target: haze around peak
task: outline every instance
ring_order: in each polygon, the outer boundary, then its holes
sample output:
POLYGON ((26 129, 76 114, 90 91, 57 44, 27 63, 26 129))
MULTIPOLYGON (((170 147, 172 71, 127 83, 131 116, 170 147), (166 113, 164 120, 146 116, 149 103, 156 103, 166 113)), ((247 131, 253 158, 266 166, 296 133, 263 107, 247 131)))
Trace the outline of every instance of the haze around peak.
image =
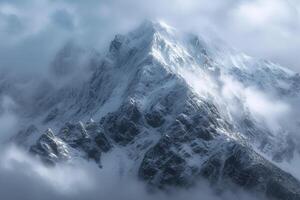
POLYGON ((220 0, 213 1, 201 0, 173 1, 169 0, 161 1, 145 1, 129 0, 125 2, 120 0, 109 1, 105 0, 97 1, 93 0, 88 2, 79 0, 75 1, 65 0, 61 1, 55 0, 41 0, 14 1, 0 0, 0 34, 1 38, 0 57, 0 67, 23 73, 44 72, 56 53, 66 41, 73 39, 86 46, 101 50, 110 42, 116 33, 124 33, 141 23, 145 19, 159 19, 181 30, 186 30, 202 35, 216 35, 229 44, 255 57, 267 59, 300 72, 298 55, 300 43, 299 35, 300 31, 300 18, 299 14, 300 6, 299 2, 295 0, 286 1, 282 0, 258 0, 252 1, 242 0, 225 2, 220 0))

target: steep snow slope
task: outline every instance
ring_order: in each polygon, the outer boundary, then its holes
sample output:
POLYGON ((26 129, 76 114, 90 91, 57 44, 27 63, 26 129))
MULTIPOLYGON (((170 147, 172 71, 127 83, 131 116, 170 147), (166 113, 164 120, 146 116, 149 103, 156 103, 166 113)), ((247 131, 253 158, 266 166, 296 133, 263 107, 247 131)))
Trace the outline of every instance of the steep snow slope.
POLYGON ((295 142, 290 139, 292 130, 285 130, 284 123, 278 123, 277 119, 269 121, 265 114, 256 109, 268 107, 268 99, 279 95, 277 105, 281 108, 278 112, 285 113, 288 109, 283 102, 286 97, 299 98, 300 79, 299 75, 267 61, 260 61, 230 49, 219 48, 194 35, 181 33, 164 23, 147 21, 135 30, 125 35, 117 35, 110 45, 108 52, 103 58, 95 54, 85 63, 91 71, 81 80, 76 76, 44 94, 37 96, 32 100, 37 109, 26 111, 25 125, 29 120, 35 124, 21 130, 14 139, 20 144, 49 164, 81 157, 94 160, 101 166, 101 155, 113 149, 119 149, 127 154, 131 164, 124 166, 124 170, 139 177, 155 187, 164 188, 171 186, 191 186, 204 177, 216 187, 225 189, 229 185, 237 185, 247 189, 264 193, 271 198, 280 199, 284 196, 293 199, 300 199, 300 182, 277 167, 262 156, 261 152, 279 162, 280 161, 292 158, 297 149, 295 142), (48 130, 39 137, 40 129, 53 128, 48 130), (252 100, 253 95, 261 98, 252 100), (260 103, 265 103, 261 108, 260 103))

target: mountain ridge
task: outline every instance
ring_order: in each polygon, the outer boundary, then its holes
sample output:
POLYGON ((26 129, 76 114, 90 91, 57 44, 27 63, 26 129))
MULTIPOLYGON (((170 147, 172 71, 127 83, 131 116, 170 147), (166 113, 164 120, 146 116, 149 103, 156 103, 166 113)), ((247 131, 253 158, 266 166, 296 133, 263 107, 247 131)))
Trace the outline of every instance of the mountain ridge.
POLYGON ((251 106, 245 104, 243 96, 233 95, 234 102, 223 93, 227 83, 225 78, 236 79, 234 83, 240 87, 241 95, 249 86, 266 91, 271 88, 274 93, 299 96, 299 91, 295 89, 300 85, 300 77, 269 62, 260 62, 242 54, 229 56, 227 60, 221 59, 229 55, 226 51, 221 57, 219 52, 214 52, 200 37, 190 36, 182 37, 176 34, 176 30, 162 23, 146 21, 140 27, 126 35, 117 35, 111 43, 107 54, 104 59, 91 62, 87 65, 95 65, 92 69, 91 77, 77 84, 71 82, 37 99, 40 111, 35 120, 37 124, 21 131, 15 138, 19 143, 23 143, 30 152, 52 166, 57 162, 69 161, 76 157, 93 160, 101 166, 101 155, 115 149, 122 149, 134 163, 128 170, 138 168, 137 174, 139 178, 158 188, 191 186, 204 177, 213 184, 226 188, 228 182, 248 190, 262 192, 270 198, 279 199, 284 195, 292 199, 300 199, 300 182, 267 160, 252 147, 253 146, 279 161, 292 157, 297 147, 290 149, 295 144, 282 131, 282 138, 277 137, 268 126, 260 124, 251 111, 251 106), (49 129, 42 135, 38 129, 53 126, 58 130, 49 129), (31 143, 25 145, 23 141, 32 138, 31 143), (236 108, 240 116, 235 116, 236 108), (283 144, 281 150, 277 144, 283 144))

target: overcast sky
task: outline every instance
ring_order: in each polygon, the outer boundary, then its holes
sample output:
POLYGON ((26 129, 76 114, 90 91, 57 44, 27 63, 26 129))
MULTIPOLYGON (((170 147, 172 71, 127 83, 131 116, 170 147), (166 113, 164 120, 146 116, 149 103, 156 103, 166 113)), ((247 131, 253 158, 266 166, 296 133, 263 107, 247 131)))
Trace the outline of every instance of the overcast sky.
POLYGON ((58 48, 66 41, 70 39, 79 40, 85 44, 101 49, 102 45, 112 38, 115 33, 127 31, 145 19, 161 19, 180 29, 186 29, 200 33, 212 31, 231 45, 253 56, 267 59, 300 72, 300 60, 299 56, 300 48, 300 0, 150 0, 41 0, 0 0, 0 67, 8 67, 20 71, 33 72, 43 70, 58 48))

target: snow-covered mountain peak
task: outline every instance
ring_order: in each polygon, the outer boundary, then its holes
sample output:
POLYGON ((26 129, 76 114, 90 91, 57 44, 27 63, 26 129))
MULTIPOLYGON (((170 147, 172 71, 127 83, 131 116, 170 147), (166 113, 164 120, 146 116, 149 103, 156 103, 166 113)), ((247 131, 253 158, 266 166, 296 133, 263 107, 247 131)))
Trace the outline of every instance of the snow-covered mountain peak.
MULTIPOLYGON (((150 184, 160 188, 167 186, 189 186, 196 182, 199 177, 204 177, 213 183, 217 183, 225 187, 228 180, 240 186, 252 188, 265 193, 272 189, 275 184, 283 188, 281 193, 300 194, 294 187, 300 188, 299 183, 260 155, 257 149, 280 161, 292 157, 295 150, 294 143, 283 134, 279 137, 263 122, 265 113, 260 111, 266 107, 268 111, 274 109, 268 103, 268 92, 274 91, 278 94, 286 94, 278 97, 279 101, 282 96, 297 95, 300 90, 300 78, 272 63, 254 59, 242 53, 236 53, 225 48, 217 48, 195 34, 185 34, 161 22, 145 21, 141 26, 125 35, 116 35, 105 57, 93 60, 93 70, 86 79, 75 84, 74 79, 57 90, 53 89, 46 94, 42 93, 30 101, 34 106, 28 107, 34 115, 26 123, 35 125, 21 131, 15 139, 30 148, 31 152, 43 158, 49 163, 53 163, 71 159, 77 156, 94 160, 102 166, 102 155, 114 149, 122 150, 129 158, 128 166, 121 166, 123 171, 132 172, 150 184), (39 132, 49 127, 54 131, 43 133, 39 132), (258 95, 253 92, 252 88, 260 89, 258 95), (269 173, 279 179, 270 180, 269 173), (253 110, 261 101, 264 105, 253 110), (260 117, 252 114, 257 111, 260 117)), ((63 54, 62 62, 57 62, 57 67, 70 63, 68 58, 77 57, 68 54, 63 54)), ((284 110, 285 106, 275 101, 284 110)))
POLYGON ((166 70, 172 73, 177 73, 180 69, 187 68, 195 68, 196 65, 205 63, 207 59, 207 52, 206 48, 208 47, 203 40, 196 36, 191 34, 184 34, 163 22, 145 21, 136 29, 125 35, 116 35, 115 39, 111 43, 109 51, 109 55, 113 60, 117 60, 118 65, 125 62, 130 65, 131 70, 132 68, 132 62, 137 63, 145 62, 145 60, 158 63, 166 70))
MULTIPOLYGON (((116 35, 110 46, 108 56, 113 62, 116 69, 112 70, 112 74, 120 74, 121 79, 134 80, 140 83, 150 84, 155 82, 170 74, 185 82, 189 89, 196 93, 204 98, 222 99, 221 91, 223 87, 227 86, 228 78, 238 82, 241 86, 247 88, 249 87, 262 89, 265 91, 275 91, 275 93, 295 93, 291 87, 299 88, 297 83, 294 83, 294 73, 270 62, 259 60, 240 52, 234 51, 229 47, 223 48, 224 44, 221 44, 222 48, 218 48, 216 44, 212 44, 197 34, 185 33, 178 30, 162 22, 150 21, 145 21, 139 27, 125 35, 116 35)), ((115 78, 112 80, 117 80, 120 78, 115 78)), ((138 87, 138 91, 143 90, 138 87)), ((138 83, 134 88, 139 86, 138 83)))
POLYGON ((161 43, 176 43, 177 37, 176 39, 175 29, 169 26, 162 22, 159 22, 146 20, 138 27, 134 30, 125 35, 116 35, 110 46, 110 52, 114 53, 118 52, 119 53, 126 53, 126 51, 132 51, 133 49, 141 51, 142 49, 145 53, 149 53, 153 46, 164 45, 161 43), (148 52, 145 51, 148 50, 148 52))
POLYGON ((166 23, 162 21, 146 20, 140 24, 136 29, 130 32, 130 35, 133 37, 142 35, 146 34, 150 34, 158 33, 168 35, 173 35, 176 30, 176 29, 166 23))

